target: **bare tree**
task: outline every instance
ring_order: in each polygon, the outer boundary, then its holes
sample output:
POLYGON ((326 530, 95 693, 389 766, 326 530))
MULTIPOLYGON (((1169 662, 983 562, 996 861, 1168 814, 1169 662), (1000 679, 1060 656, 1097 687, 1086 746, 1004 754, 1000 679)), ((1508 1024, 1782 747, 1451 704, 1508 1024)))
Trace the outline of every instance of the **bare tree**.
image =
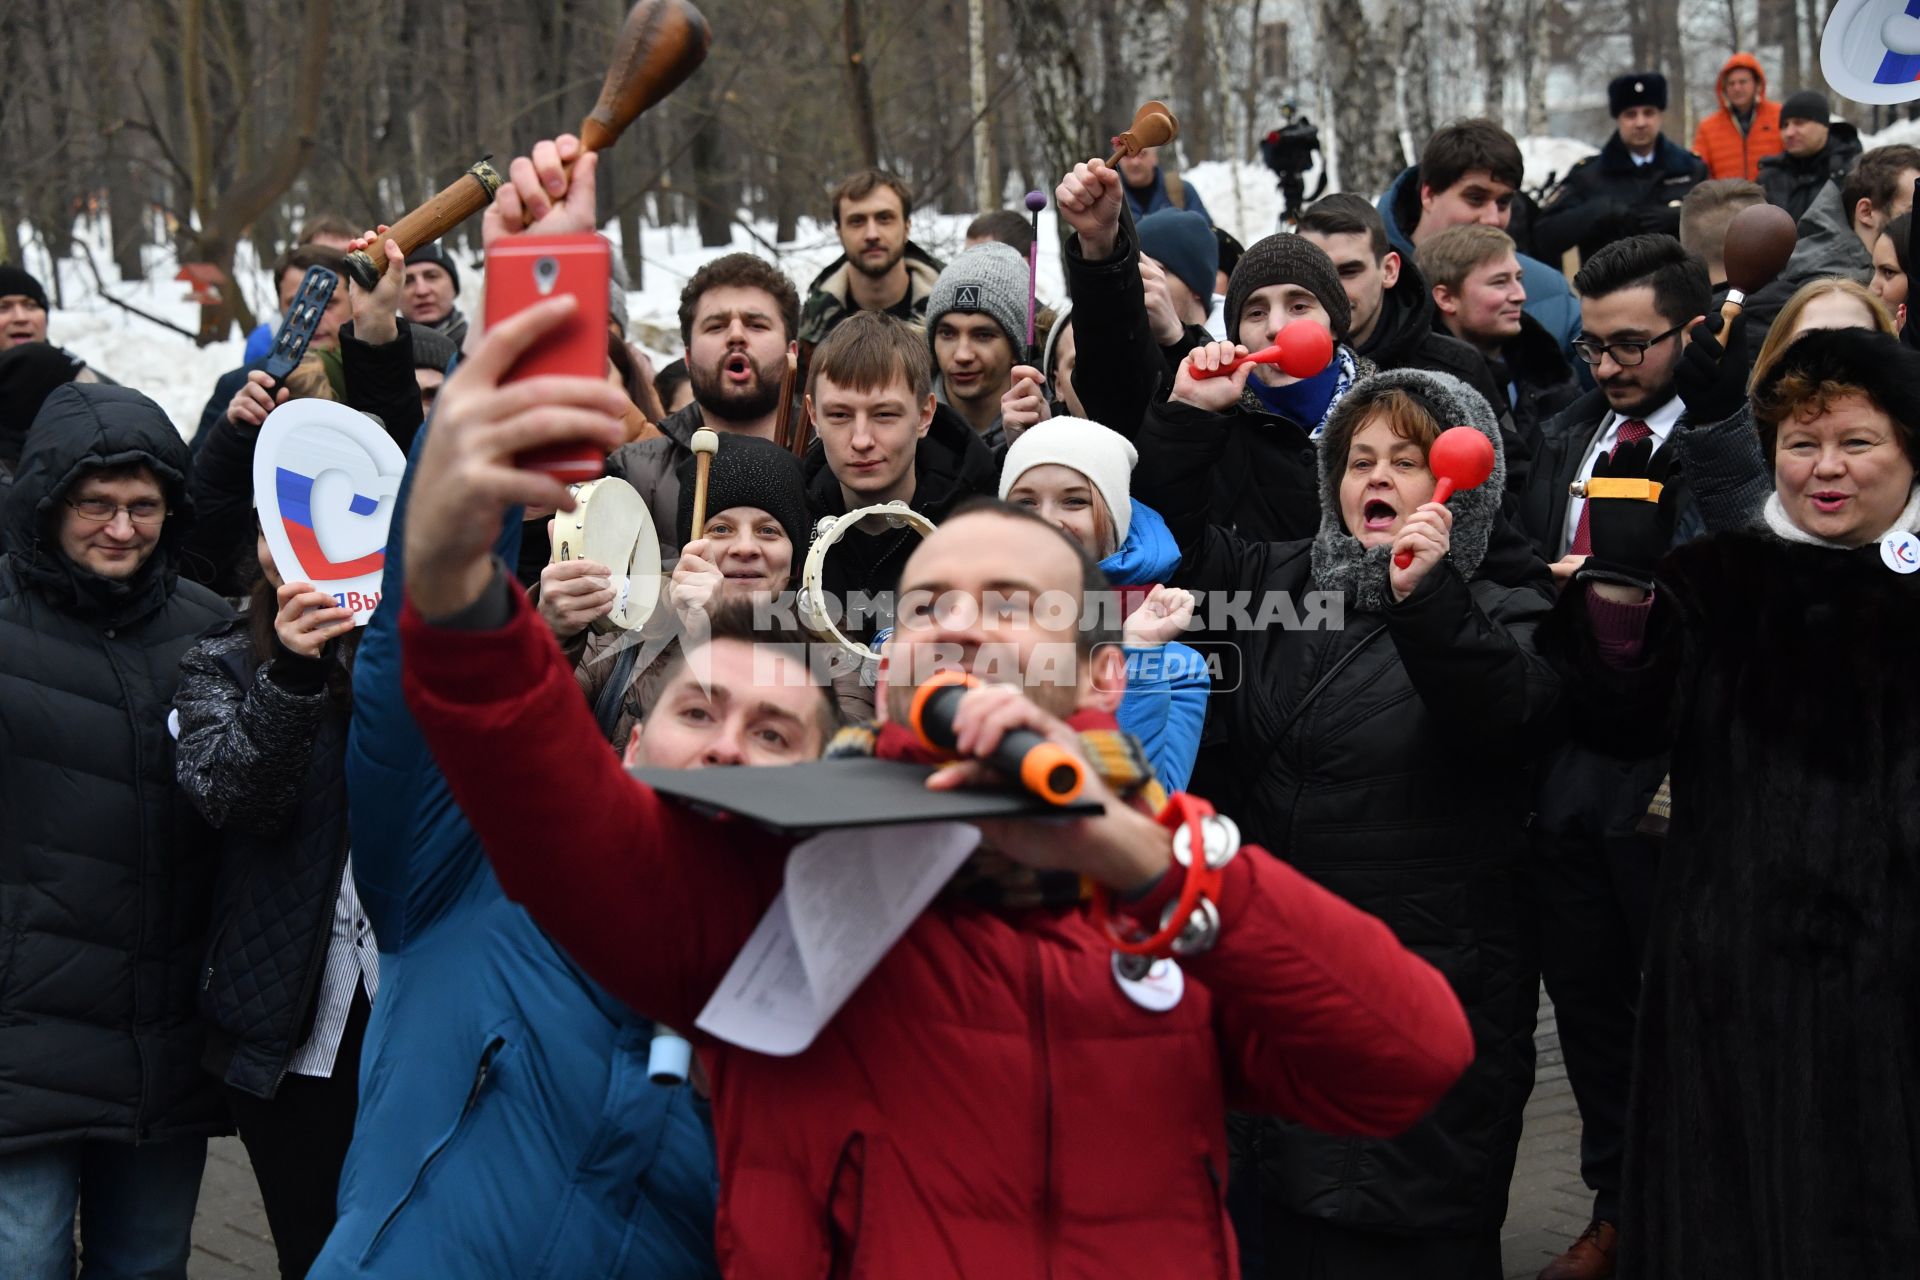
POLYGON ((1101 129, 1093 117, 1086 76, 1060 0, 1008 0, 1008 12, 1024 79, 1029 114, 1037 128, 1038 149, 1049 174, 1064 174, 1097 147, 1101 129))
POLYGON ((1321 0, 1319 7, 1323 84, 1331 101, 1338 152, 1341 185, 1348 190, 1371 191, 1383 188, 1404 164, 1393 111, 1380 110, 1380 105, 1395 100, 1395 64, 1379 41, 1391 29, 1381 0, 1321 0))
POLYGON ((880 164, 880 148, 874 112, 871 80, 866 61, 866 46, 861 0, 843 0, 841 25, 845 74, 854 133, 864 163, 870 168, 880 164))
POLYGON ((1504 126, 1508 123, 1506 117, 1506 85, 1509 62, 1507 45, 1510 23, 1506 0, 1479 0, 1476 13, 1475 28, 1477 64, 1484 96, 1484 115, 1504 126))

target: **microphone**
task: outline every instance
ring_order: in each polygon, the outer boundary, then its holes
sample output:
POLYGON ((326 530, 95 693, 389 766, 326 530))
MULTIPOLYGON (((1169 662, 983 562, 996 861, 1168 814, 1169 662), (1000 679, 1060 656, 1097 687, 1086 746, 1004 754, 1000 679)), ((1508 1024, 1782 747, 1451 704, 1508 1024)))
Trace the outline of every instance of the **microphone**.
MULTIPOLYGON (((1085 784, 1084 765, 1074 754, 1030 729, 1016 729, 1005 734, 984 761, 1020 783, 1036 795, 1055 805, 1069 804, 1079 796, 1085 784)), ((909 711, 908 725, 927 748, 952 755, 955 738, 952 720, 965 690, 979 686, 982 682, 960 672, 937 672, 916 690, 909 711)))

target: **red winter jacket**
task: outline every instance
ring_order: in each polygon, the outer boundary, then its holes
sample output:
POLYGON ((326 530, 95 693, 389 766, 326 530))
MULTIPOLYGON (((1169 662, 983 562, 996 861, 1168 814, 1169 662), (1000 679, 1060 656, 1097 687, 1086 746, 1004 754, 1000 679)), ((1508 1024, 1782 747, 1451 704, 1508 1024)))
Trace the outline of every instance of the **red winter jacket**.
MULTIPOLYGON (((1337 1133, 1392 1135, 1412 1125, 1451 1087, 1473 1056, 1468 1024, 1447 983, 1378 922, 1252 847, 1228 866, 1218 948, 1186 964, 1186 996, 1168 1013, 1151 1013, 1126 1000, 1110 973, 1110 950, 1081 909, 1002 914, 937 905, 921 916, 805 1053, 778 1059, 709 1040, 701 1048, 713 1087, 721 1186, 716 1252, 728 1277, 1087 1278, 1238 1275, 1224 1203, 1226 1108, 1273 1113, 1337 1133)), ((780 887, 786 843, 745 825, 695 815, 626 776, 598 733, 550 633, 516 592, 513 621, 495 632, 433 628, 408 605, 401 621, 407 702, 506 888, 593 976, 639 1011, 687 1029, 780 887)))
POLYGON ((1749 53, 1734 53, 1723 66, 1715 83, 1720 109, 1702 118, 1697 127, 1692 149, 1708 165, 1710 179, 1737 178, 1756 180, 1760 161, 1785 149, 1780 132, 1780 103, 1766 99, 1766 78, 1757 59, 1749 53), (1750 71, 1758 82, 1756 101, 1748 129, 1743 133, 1726 102, 1724 87, 1725 77, 1736 68, 1750 71))

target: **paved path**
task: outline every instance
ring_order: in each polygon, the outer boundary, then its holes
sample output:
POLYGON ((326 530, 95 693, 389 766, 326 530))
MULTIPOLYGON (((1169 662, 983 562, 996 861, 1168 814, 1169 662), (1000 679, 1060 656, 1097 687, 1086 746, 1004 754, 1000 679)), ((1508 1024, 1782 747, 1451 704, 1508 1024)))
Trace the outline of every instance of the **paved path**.
MULTIPOLYGON (((1539 1055, 1535 1088, 1528 1104, 1507 1221, 1503 1231, 1503 1253, 1508 1280, 1530 1280, 1544 1264, 1564 1248, 1586 1227, 1590 1195, 1578 1177, 1578 1118, 1559 1051, 1553 1011, 1543 1000, 1537 1040, 1539 1055)), ((237 1138, 212 1143, 196 1222, 191 1273, 193 1280, 270 1280, 277 1275, 274 1252, 246 1155, 237 1138)))

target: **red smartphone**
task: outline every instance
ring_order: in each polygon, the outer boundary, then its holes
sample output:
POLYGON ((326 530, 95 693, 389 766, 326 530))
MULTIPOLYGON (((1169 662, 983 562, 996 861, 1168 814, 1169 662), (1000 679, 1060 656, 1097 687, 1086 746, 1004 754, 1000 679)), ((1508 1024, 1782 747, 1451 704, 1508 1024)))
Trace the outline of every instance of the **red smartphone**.
MULTIPOLYGON (((574 314, 523 355, 504 379, 510 382, 545 374, 605 378, 608 361, 608 295, 610 276, 610 245, 596 233, 559 235, 517 235, 498 242, 489 252, 486 266, 485 321, 489 329, 520 311, 559 294, 572 294, 579 302, 574 314)), ((568 483, 582 483, 603 474, 604 455, 596 446, 562 442, 523 453, 515 461, 523 468, 545 471, 568 483)))

